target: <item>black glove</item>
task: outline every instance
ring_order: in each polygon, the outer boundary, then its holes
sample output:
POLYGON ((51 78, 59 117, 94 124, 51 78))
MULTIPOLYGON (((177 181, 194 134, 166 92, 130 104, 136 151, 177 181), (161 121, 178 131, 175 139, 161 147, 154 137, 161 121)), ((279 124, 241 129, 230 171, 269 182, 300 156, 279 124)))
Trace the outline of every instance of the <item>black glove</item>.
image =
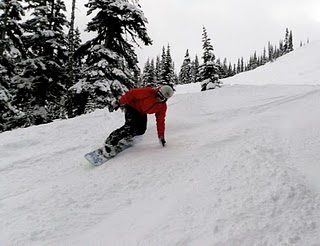
POLYGON ((113 101, 111 104, 112 107, 114 111, 117 111, 120 107, 121 106, 120 103, 116 100, 117 101, 113 101))
POLYGON ((159 138, 159 140, 163 147, 165 146, 166 142, 164 138, 159 138))

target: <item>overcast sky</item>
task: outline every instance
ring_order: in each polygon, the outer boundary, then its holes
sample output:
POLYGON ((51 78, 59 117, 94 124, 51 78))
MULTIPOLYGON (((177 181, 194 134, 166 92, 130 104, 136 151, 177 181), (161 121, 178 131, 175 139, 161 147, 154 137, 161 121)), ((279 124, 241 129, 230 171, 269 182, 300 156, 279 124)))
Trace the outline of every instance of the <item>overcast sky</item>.
MULTIPOLYGON (((284 38, 286 28, 293 31, 294 49, 299 46, 300 41, 305 43, 307 39, 314 40, 320 40, 320 0, 241 0, 140 0, 141 7, 148 21, 147 28, 149 34, 153 41, 153 45, 149 47, 144 46, 137 49, 141 69, 148 58, 155 58, 162 53, 162 47, 170 44, 172 57, 175 63, 176 71, 179 71, 187 48, 193 60, 196 53, 201 59, 202 53, 202 27, 205 26, 214 48, 214 52, 217 58, 227 58, 229 62, 236 63, 237 59, 243 56, 245 61, 256 51, 260 54, 269 41, 274 45, 278 45, 280 39, 284 38)), ((80 29, 83 39, 89 39, 90 35, 83 31, 90 18, 85 16, 87 9, 83 6, 89 0, 77 0, 76 22, 80 29)), ((71 1, 65 3, 70 10, 71 1)))

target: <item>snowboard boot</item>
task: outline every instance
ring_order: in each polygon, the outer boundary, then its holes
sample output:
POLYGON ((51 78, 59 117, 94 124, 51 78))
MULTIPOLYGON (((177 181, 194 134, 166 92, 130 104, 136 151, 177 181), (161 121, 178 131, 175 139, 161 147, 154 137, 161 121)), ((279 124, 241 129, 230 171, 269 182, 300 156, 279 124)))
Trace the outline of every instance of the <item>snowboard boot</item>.
POLYGON ((108 158, 113 157, 118 153, 117 148, 117 146, 113 146, 108 144, 105 144, 105 147, 103 149, 103 155, 108 158))
POLYGON ((133 144, 133 137, 129 136, 127 137, 122 139, 118 142, 117 146, 122 148, 123 147, 128 146, 132 146, 133 144))
POLYGON ((121 139, 115 147, 115 152, 118 153, 129 147, 131 147, 133 145, 133 141, 131 137, 126 137, 128 138, 121 139))

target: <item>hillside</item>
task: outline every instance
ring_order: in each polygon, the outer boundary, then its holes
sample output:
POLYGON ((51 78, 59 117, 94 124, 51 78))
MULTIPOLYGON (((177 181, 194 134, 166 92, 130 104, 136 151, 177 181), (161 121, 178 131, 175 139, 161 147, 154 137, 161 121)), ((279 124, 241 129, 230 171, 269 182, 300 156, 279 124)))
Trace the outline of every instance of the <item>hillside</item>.
POLYGON ((135 145, 101 167, 93 167, 83 158, 84 154, 100 146, 111 131, 123 124, 123 112, 110 113, 106 110, 98 110, 93 113, 69 120, 57 121, 50 124, 0 133, 0 245, 7 245, 292 245, 320 245, 320 183, 319 179, 320 141, 320 114, 319 55, 320 43, 316 42, 299 49, 264 67, 224 80, 224 88, 200 93, 200 84, 178 86, 176 95, 168 102, 167 126, 166 131, 167 146, 163 148, 157 141, 154 115, 148 117, 148 129, 145 135, 134 139, 135 145))
POLYGON ((236 76, 226 80, 227 83, 234 84, 241 84, 260 85, 271 84, 304 85, 309 85, 320 84, 320 61, 319 56, 315 55, 320 53, 320 41, 316 41, 305 46, 299 48, 293 52, 287 54, 277 59, 276 61, 268 63, 263 66, 257 68, 257 69, 239 74, 236 76))

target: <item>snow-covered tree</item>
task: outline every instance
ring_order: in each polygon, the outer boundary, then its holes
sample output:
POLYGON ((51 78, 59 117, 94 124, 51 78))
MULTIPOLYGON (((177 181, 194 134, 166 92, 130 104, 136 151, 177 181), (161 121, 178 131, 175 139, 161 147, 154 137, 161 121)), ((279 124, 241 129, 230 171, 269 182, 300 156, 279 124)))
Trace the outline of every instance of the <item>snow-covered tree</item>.
POLYGON ((154 60, 152 59, 151 61, 148 59, 144 67, 143 73, 142 76, 142 84, 145 86, 156 87, 155 74, 154 60))
POLYGON ((70 83, 69 81, 68 86, 70 86, 74 84, 74 79, 75 81, 74 74, 74 66, 75 68, 74 59, 75 49, 77 48, 76 45, 76 39, 75 20, 75 14, 76 0, 72 0, 71 17, 70 26, 68 36, 68 70, 70 83))
POLYGON ((266 48, 264 47, 263 53, 261 57, 261 65, 264 65, 267 61, 266 48))
POLYGON ((288 52, 290 52, 294 50, 293 45, 293 38, 292 31, 290 30, 288 42, 288 52))
MULTIPOLYGON (((68 80, 66 84, 68 89, 69 88, 74 85, 77 80, 78 80, 81 73, 81 58, 76 59, 75 55, 75 51, 80 47, 81 43, 80 33, 79 28, 75 28, 75 18, 76 0, 72 0, 71 15, 70 22, 70 26, 68 36, 68 62, 67 66, 68 72, 68 80)), ((79 108, 81 108, 82 103, 82 99, 81 95, 73 95, 69 90, 64 101, 64 106, 67 116, 70 117, 76 116, 78 114, 79 108)))
POLYGON ((287 53, 293 51, 293 42, 292 31, 287 28, 286 27, 285 38, 283 43, 283 47, 284 53, 287 53))
POLYGON ((240 73, 241 69, 241 65, 239 57, 237 61, 236 73, 240 73))
POLYGON ((203 27, 202 41, 203 45, 202 47, 203 49, 203 57, 202 55, 203 62, 204 63, 199 66, 199 76, 198 81, 201 82, 201 89, 202 91, 210 89, 213 89, 217 87, 220 87, 219 74, 220 69, 218 65, 216 64, 215 60, 215 56, 213 52, 213 47, 211 44, 211 40, 208 36, 207 31, 205 27, 203 27))
POLYGON ((245 65, 244 63, 244 59, 245 58, 241 57, 241 71, 239 72, 244 72, 245 71, 245 67, 244 69, 245 65))
POLYGON ((155 70, 155 82, 156 84, 160 82, 161 80, 161 63, 160 56, 158 56, 156 57, 155 70))
POLYGON ((1 12, 0 19, 0 54, 1 58, 4 56, 13 56, 14 58, 17 56, 21 56, 25 55, 25 49, 21 38, 23 31, 21 27, 20 20, 24 15, 24 11, 20 0, 2 0, 0 3, 0 14, 1 12))
POLYGON ((228 69, 228 75, 229 77, 235 75, 235 71, 233 69, 231 62, 229 62, 228 69))
POLYGON ((249 70, 252 70, 258 67, 259 64, 258 63, 257 52, 255 51, 253 55, 250 57, 248 67, 249 70))
MULTIPOLYGON (((221 78, 224 78, 229 77, 228 70, 227 58, 224 58, 223 62, 220 67, 220 70, 221 78)), ((239 66, 239 72, 240 70, 240 64, 239 66)))
POLYGON ((192 82, 192 65, 191 60, 190 58, 188 48, 184 57, 184 59, 180 70, 179 77, 179 84, 187 84, 192 82))
POLYGON ((23 32, 20 22, 21 19, 24 15, 24 11, 20 0, 2 0, 0 3, 0 132, 6 130, 19 126, 16 121, 21 117, 21 114, 12 103, 13 98, 13 94, 11 82, 12 77, 15 75, 15 64, 23 57, 25 57, 26 51, 21 37, 23 32))
POLYGON ((283 53, 287 53, 288 48, 289 44, 289 31, 287 27, 286 29, 284 42, 283 40, 283 53))
POLYGON ((166 66, 165 61, 166 63, 166 51, 164 46, 163 45, 162 50, 160 61, 160 81, 158 81, 158 85, 159 84, 165 83, 165 74, 164 67, 166 66))
POLYGON ((140 40, 146 45, 150 45, 152 42, 147 33, 146 26, 147 20, 136 1, 120 0, 91 0, 85 5, 88 9, 88 15, 95 14, 92 20, 88 23, 86 31, 96 33, 95 37, 84 44, 78 49, 77 54, 86 59, 86 66, 83 70, 82 78, 70 89, 76 94, 82 93, 87 99, 88 105, 85 111, 89 111, 92 108, 102 108, 106 106, 110 106, 113 101, 121 96, 125 91, 136 86, 140 71, 134 45, 140 40))
POLYGON ((269 61, 273 61, 274 57, 274 48, 272 44, 271 44, 269 40, 268 45, 268 59, 269 61))
POLYGON ((25 45, 28 50, 27 58, 21 61, 18 65, 21 71, 19 75, 14 78, 15 90, 15 102, 27 115, 26 124, 39 124, 59 117, 62 109, 61 101, 65 95, 66 89, 64 84, 67 79, 66 69, 67 53, 67 36, 63 31, 69 25, 65 15, 66 9, 65 4, 60 0, 54 0, 50 1, 42 0, 27 0, 27 9, 32 10, 31 17, 23 24, 25 32, 23 38, 25 45))
POLYGON ((168 43, 167 50, 163 47, 161 65, 161 79, 160 83, 163 84, 168 84, 173 85, 175 84, 175 80, 174 65, 172 60, 171 55, 170 45, 168 43))
POLYGON ((192 63, 191 69, 192 79, 192 83, 194 83, 198 81, 199 73, 199 60, 197 55, 196 54, 195 59, 196 60, 192 61, 191 65, 192 63))

